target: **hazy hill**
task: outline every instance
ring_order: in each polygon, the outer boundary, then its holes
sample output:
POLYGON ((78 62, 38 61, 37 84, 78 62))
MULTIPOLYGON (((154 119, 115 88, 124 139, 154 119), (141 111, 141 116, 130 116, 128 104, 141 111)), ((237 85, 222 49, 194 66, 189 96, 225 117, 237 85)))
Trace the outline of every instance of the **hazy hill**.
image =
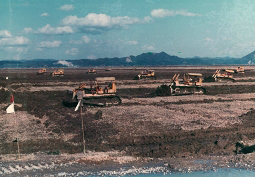
POLYGON ((241 58, 240 60, 242 63, 253 64, 255 63, 255 51, 253 51, 253 52, 241 58))
POLYGON ((143 53, 139 55, 119 58, 115 57, 116 58, 108 58, 88 59, 66 60, 45 59, 23 60, 14 61, 12 60, 6 60, 0 61, 0 68, 38 68, 45 67, 49 68, 54 67, 84 67, 107 66, 160 66, 183 65, 235 65, 239 65, 254 64, 255 62, 254 55, 255 51, 241 58, 233 58, 229 57, 219 58, 210 58, 206 57, 204 58, 200 57, 186 58, 181 58, 177 56, 173 56, 168 54, 164 52, 156 53, 143 53))

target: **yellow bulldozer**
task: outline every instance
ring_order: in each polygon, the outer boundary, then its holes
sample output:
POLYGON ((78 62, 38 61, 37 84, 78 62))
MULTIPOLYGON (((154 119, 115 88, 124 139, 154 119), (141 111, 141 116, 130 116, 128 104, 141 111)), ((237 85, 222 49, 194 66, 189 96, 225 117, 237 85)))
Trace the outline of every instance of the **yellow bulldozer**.
POLYGON ((84 101, 83 103, 87 105, 94 106, 108 106, 117 105, 121 104, 122 101, 120 97, 116 95, 116 87, 115 78, 113 77, 98 77, 93 80, 90 81, 90 85, 88 87, 86 84, 82 84, 77 88, 71 91, 68 91, 69 94, 72 94, 72 98, 75 99, 76 99, 76 94, 79 89, 81 89, 83 92, 83 97, 84 101))
POLYGON ((46 68, 41 68, 43 69, 38 70, 37 75, 44 75, 48 72, 46 72, 46 68))
POLYGON ((239 73, 244 74, 245 70, 244 71, 244 66, 239 66, 235 71, 235 73, 239 73))
POLYGON ((197 94, 204 94, 206 93, 206 89, 202 86, 202 74, 198 73, 185 73, 182 78, 179 78, 180 74, 175 74, 171 80, 170 85, 162 85, 156 90, 156 94, 159 96, 178 95, 197 94))
POLYGON ((155 74, 155 72, 156 71, 147 69, 143 71, 134 78, 135 80, 146 79, 147 78, 152 79, 156 79, 155 74))
POLYGON ((233 70, 223 70, 217 69, 213 75, 212 77, 215 79, 215 82, 235 82, 234 78, 233 77, 233 73, 235 73, 235 71, 233 70))
POLYGON ((51 73, 51 76, 55 76, 60 77, 64 76, 64 69, 59 69, 57 70, 53 70, 55 71, 51 73))
POLYGON ((85 73, 90 74, 97 74, 97 73, 96 69, 90 68, 92 69, 90 69, 85 73))

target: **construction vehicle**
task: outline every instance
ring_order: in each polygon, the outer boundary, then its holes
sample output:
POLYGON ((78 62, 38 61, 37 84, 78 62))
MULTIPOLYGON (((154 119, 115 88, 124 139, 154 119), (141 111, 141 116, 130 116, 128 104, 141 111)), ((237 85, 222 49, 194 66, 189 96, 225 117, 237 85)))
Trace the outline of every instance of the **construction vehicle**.
POLYGON ((235 73, 235 71, 233 70, 223 70, 217 69, 213 75, 212 77, 215 79, 215 82, 233 82, 235 81, 233 77, 233 73, 235 73))
POLYGON ((59 69, 57 70, 53 70, 55 71, 51 73, 51 76, 56 76, 60 77, 64 76, 64 69, 59 69))
POLYGON ((244 66, 239 66, 235 71, 235 73, 240 73, 244 74, 244 66))
POLYGON ((155 71, 153 70, 149 70, 147 69, 143 71, 134 78, 136 80, 138 80, 146 78, 152 79, 156 79, 155 75, 155 71))
POLYGON ((113 77, 98 77, 94 80, 90 81, 90 86, 86 88, 86 84, 82 84, 77 88, 72 91, 68 91, 69 94, 72 94, 74 100, 76 98, 76 94, 79 89, 81 89, 83 92, 83 104, 89 105, 92 106, 108 106, 117 105, 121 104, 122 101, 120 97, 116 95, 116 87, 115 78, 113 77))
POLYGON ((44 75, 48 72, 46 72, 46 68, 41 68, 43 69, 38 70, 37 75, 44 75))
POLYGON ((96 69, 90 68, 92 69, 90 69, 85 73, 90 74, 96 74, 97 73, 96 69))
POLYGON ((194 94, 204 94, 206 93, 206 89, 202 86, 202 74, 198 73, 187 73, 185 74, 184 74, 183 78, 179 78, 180 74, 175 74, 171 80, 170 85, 162 85, 159 87, 158 88, 156 92, 159 96, 181 95, 194 94))

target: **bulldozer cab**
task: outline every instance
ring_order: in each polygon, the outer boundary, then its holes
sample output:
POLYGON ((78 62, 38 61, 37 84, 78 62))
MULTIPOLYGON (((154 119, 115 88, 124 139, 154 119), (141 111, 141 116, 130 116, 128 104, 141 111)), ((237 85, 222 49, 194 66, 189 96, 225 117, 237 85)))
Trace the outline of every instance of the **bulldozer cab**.
POLYGON ((37 74, 40 75, 46 74, 46 68, 41 68, 43 69, 38 70, 37 74))
POLYGON ((244 73, 244 66, 240 66, 236 69, 236 73, 244 73))
POLYGON ((188 73, 184 74, 183 78, 179 78, 180 74, 175 74, 172 79, 171 82, 176 85, 178 86, 179 85, 194 85, 201 86, 202 84, 202 74, 198 73, 188 73))
POLYGON ((43 68, 38 71, 40 72, 46 72, 46 68, 43 68))
POLYGON ((147 75, 154 76, 154 72, 155 74, 154 70, 151 70, 147 69, 143 71, 142 70, 141 75, 147 75))
POLYGON ((59 69, 58 68, 57 73, 63 74, 64 73, 64 69, 59 69))
POLYGON ((96 69, 92 68, 91 68, 85 73, 90 74, 96 74, 97 73, 96 69))
POLYGON ((91 83, 91 89, 95 89, 93 90, 98 94, 117 93, 116 92, 116 88, 115 77, 96 77, 94 81, 92 85, 91 83))
POLYGON ((57 70, 54 70, 54 72, 50 74, 53 76, 64 76, 64 69, 61 68, 57 70))
POLYGON ((184 75, 184 84, 187 85, 202 85, 202 74, 198 73, 187 73, 185 74, 184 75))

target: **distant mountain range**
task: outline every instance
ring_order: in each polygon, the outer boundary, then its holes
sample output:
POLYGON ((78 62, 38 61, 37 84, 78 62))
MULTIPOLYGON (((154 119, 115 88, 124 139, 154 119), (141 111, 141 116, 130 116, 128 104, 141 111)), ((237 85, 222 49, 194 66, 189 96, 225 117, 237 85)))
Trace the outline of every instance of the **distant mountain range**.
POLYGON ((99 66, 97 67, 116 66, 174 66, 182 66, 189 65, 193 66, 206 65, 244 65, 255 64, 255 51, 241 58, 233 58, 229 57, 217 58, 204 58, 200 57, 186 58, 181 58, 177 56, 172 56, 164 52, 156 53, 143 53, 139 55, 119 58, 115 57, 116 58, 109 58, 89 59, 67 60, 41 59, 27 60, 4 60, 0 61, 0 68, 39 68, 44 67, 48 68, 67 67, 94 67, 99 66))

